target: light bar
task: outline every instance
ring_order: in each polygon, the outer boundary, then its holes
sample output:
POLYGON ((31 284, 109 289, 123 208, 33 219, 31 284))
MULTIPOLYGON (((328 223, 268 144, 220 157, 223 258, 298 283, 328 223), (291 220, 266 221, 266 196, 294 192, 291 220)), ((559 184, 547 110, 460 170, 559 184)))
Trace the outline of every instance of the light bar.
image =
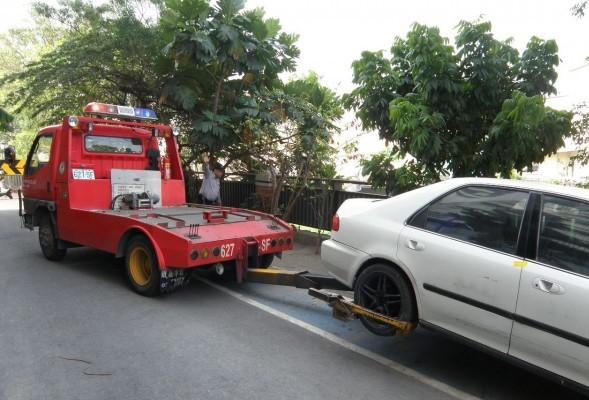
POLYGON ((145 108, 137 108, 126 106, 92 102, 87 105, 84 109, 84 113, 89 114, 115 116, 121 118, 126 118, 146 120, 157 120, 157 115, 153 110, 145 108))

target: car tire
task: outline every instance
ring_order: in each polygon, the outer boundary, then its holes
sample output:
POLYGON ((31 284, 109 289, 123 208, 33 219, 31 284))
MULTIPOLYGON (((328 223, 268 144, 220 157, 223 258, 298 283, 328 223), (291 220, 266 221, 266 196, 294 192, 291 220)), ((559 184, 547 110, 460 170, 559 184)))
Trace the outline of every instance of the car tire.
POLYGON ((63 259, 67 253, 67 249, 60 249, 58 246, 58 240, 55 233, 55 228, 50 215, 45 213, 40 216, 39 225, 39 243, 44 256, 49 260, 54 261, 59 261, 63 259))
POLYGON ((151 297, 161 294, 161 274, 159 264, 155 252, 151 243, 145 236, 133 236, 130 240, 127 246, 125 256, 125 268, 128 281, 132 289, 139 294, 144 296, 151 297))
MULTIPOLYGON (((374 264, 361 272, 356 281, 354 287, 354 299, 356 303, 369 309, 399 320, 414 322, 417 320, 417 310, 412 289, 406 278, 396 269, 390 265, 382 264, 374 264)), ((396 334, 396 329, 390 326, 365 317, 360 317, 361 322, 368 330, 377 335, 384 336, 391 336, 396 334)))

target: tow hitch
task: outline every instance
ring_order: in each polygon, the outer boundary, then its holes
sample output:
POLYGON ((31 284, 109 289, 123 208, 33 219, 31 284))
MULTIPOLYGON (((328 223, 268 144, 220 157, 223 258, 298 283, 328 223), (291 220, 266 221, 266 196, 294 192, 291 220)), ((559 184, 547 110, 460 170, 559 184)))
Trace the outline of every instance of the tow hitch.
POLYGON ((369 318, 391 326, 403 335, 409 335, 417 326, 413 323, 396 319, 373 311, 354 303, 352 299, 346 297, 336 293, 332 293, 327 291, 313 288, 309 288, 307 293, 311 296, 327 303, 333 310, 332 316, 338 320, 349 321, 361 317, 369 318))
POLYGON ((332 316, 338 320, 349 321, 361 317, 373 319, 381 323, 389 325, 394 328, 402 335, 408 335, 415 329, 416 324, 409 322, 396 319, 376 312, 354 303, 352 299, 346 297, 339 294, 327 291, 325 289, 348 291, 350 289, 332 277, 318 274, 313 274, 306 271, 288 271, 274 268, 262 269, 255 269, 253 268, 246 271, 245 281, 266 284, 295 287, 296 288, 308 289, 308 294, 313 297, 327 303, 333 310, 332 316))

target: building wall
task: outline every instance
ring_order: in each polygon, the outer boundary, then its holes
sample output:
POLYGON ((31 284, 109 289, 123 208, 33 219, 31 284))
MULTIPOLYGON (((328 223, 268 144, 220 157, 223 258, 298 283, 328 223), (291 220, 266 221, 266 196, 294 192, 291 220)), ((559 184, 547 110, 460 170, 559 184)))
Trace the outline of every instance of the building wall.
POLYGON ((577 162, 572 163, 570 159, 577 154, 577 150, 562 149, 562 150, 548 157, 532 171, 523 173, 522 178, 526 180, 531 180, 545 182, 549 182, 572 185, 589 181, 589 165, 582 165, 577 162))

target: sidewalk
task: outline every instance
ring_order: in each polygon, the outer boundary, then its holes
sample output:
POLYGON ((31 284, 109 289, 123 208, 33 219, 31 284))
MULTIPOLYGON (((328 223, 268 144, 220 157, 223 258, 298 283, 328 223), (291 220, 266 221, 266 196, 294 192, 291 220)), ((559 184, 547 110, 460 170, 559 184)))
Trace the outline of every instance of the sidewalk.
POLYGON ((312 245, 302 244, 295 241, 294 250, 283 253, 282 259, 275 257, 272 266, 288 270, 301 271, 307 271, 322 274, 328 274, 327 270, 322 266, 320 255, 316 253, 316 246, 312 245))

